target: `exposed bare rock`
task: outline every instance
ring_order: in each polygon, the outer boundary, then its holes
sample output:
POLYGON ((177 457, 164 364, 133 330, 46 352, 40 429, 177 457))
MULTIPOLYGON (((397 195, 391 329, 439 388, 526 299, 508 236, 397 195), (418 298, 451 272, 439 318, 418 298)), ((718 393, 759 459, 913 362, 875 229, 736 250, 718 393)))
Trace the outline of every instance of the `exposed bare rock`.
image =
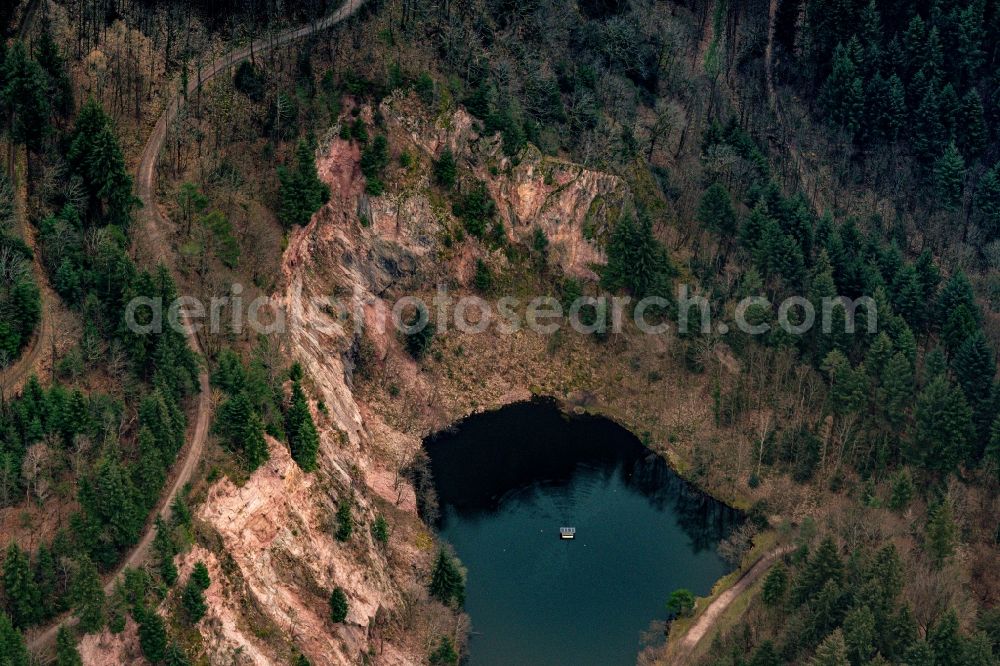
POLYGON ((78 646, 82 661, 88 666, 116 666, 143 662, 139 645, 137 631, 138 626, 131 617, 127 617, 125 631, 116 635, 105 629, 99 634, 92 634, 84 636, 78 646))
MULTIPOLYGON (((536 227, 540 227, 549 239, 551 256, 568 274, 590 278, 596 277, 591 266, 604 261, 603 254, 595 240, 605 237, 630 197, 627 186, 619 177, 545 155, 530 144, 515 160, 503 154, 498 136, 481 136, 476 129, 478 122, 461 108, 431 122, 413 98, 397 94, 384 101, 380 109, 391 133, 395 132, 399 140, 408 140, 435 159, 446 146, 454 152, 459 163, 470 167, 477 178, 485 182, 511 237, 523 242, 528 240, 536 227)), ((411 195, 420 203, 402 205, 398 198, 410 196, 405 192, 399 195, 381 198, 386 209, 381 217, 390 219, 381 232, 392 231, 401 218, 409 222, 435 220, 434 215, 424 204, 426 197, 421 190, 411 195)))
MULTIPOLYGON (((385 613, 407 614, 415 600, 426 599, 426 578, 434 543, 417 518, 415 491, 400 471, 420 447, 420 435, 461 413, 529 397, 525 382, 492 379, 475 392, 484 399, 472 407, 461 401, 436 399, 439 389, 402 350, 393 328, 376 326, 390 295, 425 290, 439 280, 467 279, 480 248, 469 238, 446 258, 439 250, 442 231, 457 224, 450 207, 429 184, 430 161, 446 146, 490 188, 510 238, 525 242, 541 226, 550 241, 550 258, 571 274, 594 277, 590 265, 603 259, 594 238, 600 237, 629 194, 620 179, 527 150, 517 165, 502 154, 498 138, 478 136, 476 122, 461 109, 433 121, 413 99, 397 96, 384 102, 381 110, 393 149, 414 152, 418 166, 407 170, 393 164, 389 192, 377 198, 365 195, 358 146, 331 132, 318 153, 319 176, 330 185, 331 198, 306 227, 291 232, 282 263, 282 288, 271 300, 287 319, 283 342, 289 357, 303 364, 312 394, 326 406, 313 412, 321 435, 319 470, 308 475, 299 469, 283 444, 269 439, 271 458, 241 488, 225 478, 212 485, 196 516, 221 541, 217 554, 197 548, 184 558, 183 569, 204 558, 214 581, 206 596, 210 611, 198 626, 208 654, 243 663, 274 663, 294 645, 315 664, 355 663, 376 644, 373 632, 385 613), (352 377, 361 326, 379 363, 410 396, 390 418, 356 398, 352 377), (336 504, 350 494, 360 523, 349 543, 337 542, 332 525, 336 504), (393 537, 389 550, 377 546, 367 527, 379 511, 392 514, 393 537), (351 608, 346 622, 335 626, 329 619, 328 597, 335 585, 344 588, 351 608), (281 637, 261 640, 255 622, 275 628, 281 637)), ((457 626, 444 609, 420 600, 420 621, 378 643, 374 662, 380 664, 421 663, 434 639, 457 626)), ((371 121, 372 109, 362 108, 361 117, 371 121)))
MULTIPOLYGON (((290 635, 300 650, 314 663, 350 663, 367 647, 367 629, 380 605, 396 597, 385 563, 360 557, 357 549, 334 539, 331 506, 349 490, 336 492, 324 469, 310 475, 301 471, 282 444, 269 440, 270 459, 241 488, 224 479, 212 487, 197 515, 222 538, 224 552, 230 557, 256 606, 262 609, 270 621, 290 635), (344 588, 351 606, 346 622, 334 625, 329 619, 328 594, 337 586, 344 588)), ((237 624, 225 611, 226 597, 209 588, 208 601, 222 628, 212 645, 238 642, 254 644, 239 631, 224 630, 237 624)), ((367 543, 371 538, 360 530, 355 538, 367 543)))
POLYGON ((504 218, 518 241, 527 242, 536 227, 543 229, 550 244, 550 255, 567 273, 582 277, 597 278, 591 266, 604 262, 604 256, 594 240, 605 236, 624 205, 628 195, 626 186, 617 176, 587 169, 578 165, 542 155, 535 147, 529 146, 522 154, 516 166, 509 166, 510 173, 507 178, 489 178, 487 174, 482 174, 504 218))

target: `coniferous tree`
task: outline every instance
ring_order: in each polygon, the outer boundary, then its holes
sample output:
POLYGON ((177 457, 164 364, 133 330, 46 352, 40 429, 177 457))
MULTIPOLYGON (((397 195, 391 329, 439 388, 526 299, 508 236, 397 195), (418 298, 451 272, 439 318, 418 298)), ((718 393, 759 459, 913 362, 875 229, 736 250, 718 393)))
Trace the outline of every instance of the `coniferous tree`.
POLYGON ((979 328, 977 318, 978 310, 965 305, 960 305, 947 316, 941 331, 941 338, 947 350, 949 356, 953 356, 969 337, 975 334, 979 328))
POLYGON ((154 664, 161 662, 166 657, 168 638, 162 617, 153 610, 142 609, 137 618, 139 642, 143 655, 149 661, 154 664))
POLYGON ((747 666, 780 666, 783 662, 780 655, 771 640, 765 640, 758 646, 750 660, 747 666))
POLYGON ((864 365, 868 373, 873 379, 875 383, 880 384, 884 373, 885 368, 893 353, 892 342, 891 338, 883 331, 877 335, 875 339, 871 344, 865 357, 864 365))
POLYGON ((812 635, 816 636, 823 635, 842 624, 843 618, 847 608, 847 596, 841 584, 831 579, 826 582, 817 594, 811 598, 808 606, 812 613, 808 620, 812 635))
POLYGON ((946 501, 940 501, 928 510, 928 519, 925 531, 925 548, 935 564, 939 567, 954 554, 956 546, 957 532, 950 503, 946 501))
POLYGON ((779 607, 783 604, 787 587, 787 570, 784 565, 778 564, 771 569, 765 579, 762 592, 764 603, 770 607, 779 607))
POLYGON ((0 234, 10 233, 16 221, 15 196, 14 189, 10 179, 5 173, 0 172, 0 234))
POLYGON ((882 60, 882 50, 880 45, 884 34, 880 14, 875 0, 871 0, 868 4, 863 7, 859 19, 859 29, 857 34, 862 45, 859 66, 861 77, 867 77, 878 74, 878 68, 882 60))
POLYGON ((175 495, 170 507, 170 524, 173 526, 179 526, 191 528, 192 524, 192 516, 190 508, 185 497, 187 491, 186 488, 179 493, 175 495))
POLYGON ((81 481, 79 493, 80 502, 88 520, 96 531, 96 540, 92 552, 102 565, 111 566, 123 549, 135 542, 142 525, 142 514, 134 502, 136 495, 131 479, 117 459, 117 452, 109 449, 99 460, 93 473, 81 481))
POLYGON ((912 479, 907 468, 903 468, 896 473, 893 478, 888 507, 893 510, 900 511, 906 508, 909 504, 913 496, 915 491, 912 479))
POLYGON ((986 444, 996 409, 993 390, 996 367, 992 349, 981 329, 967 339, 958 349, 952 360, 951 366, 957 381, 965 395, 967 403, 971 406, 976 433, 976 446, 973 453, 976 460, 980 457, 986 444))
POLYGON ((428 657, 428 663, 432 666, 457 666, 459 660, 459 656, 452 641, 449 637, 446 636, 441 638, 436 648, 428 657))
POLYGON ((9 617, 4 613, 0 612, 0 664, 7 666, 29 666, 32 662, 23 636, 13 625, 9 617))
POLYGON ((164 663, 168 666, 190 666, 190 661, 181 646, 175 642, 171 642, 167 648, 164 663))
POLYGON ((305 471, 312 471, 316 465, 316 457, 319 446, 319 437, 314 424, 304 392, 299 381, 293 381, 291 401, 285 417, 285 427, 293 459, 305 471))
POLYGON ((957 142, 963 156, 969 161, 979 157, 988 141, 988 132, 984 118, 984 112, 981 100, 975 89, 970 89, 963 98, 957 124, 957 142))
POLYGON ((939 270, 933 259, 931 252, 926 248, 918 257, 915 264, 918 280, 921 286, 924 296, 929 304, 935 299, 941 278, 939 270))
MULTIPOLYGON (((963 272, 959 270, 954 273, 939 293, 937 303, 937 321, 939 330, 943 330, 950 319, 960 308, 966 308, 965 316, 971 317, 974 323, 979 323, 979 311, 976 305, 974 293, 970 282, 963 272)), ((956 348, 966 339, 963 337, 957 341, 956 348)), ((948 336, 942 336, 946 341, 948 336)))
POLYGON ((231 349, 225 348, 220 353, 211 376, 212 383, 222 389, 231 396, 235 396, 241 393, 246 386, 247 374, 243 363, 238 354, 231 349))
POLYGON ((221 434, 230 448, 236 451, 242 450, 248 469, 252 472, 269 459, 269 453, 264 436, 264 424, 254 408, 249 396, 246 392, 241 390, 225 402, 219 409, 215 424, 215 430, 221 434))
POLYGON ((886 625, 883 629, 881 640, 883 655, 893 661, 903 661, 910 647, 917 642, 918 634, 918 626, 908 605, 902 604, 898 609, 887 621, 886 625))
POLYGON ((56 662, 57 666, 82 666, 82 659, 77 649, 75 639, 65 626, 61 626, 58 630, 56 644, 56 662))
POLYGON ((205 602, 203 589, 197 579, 192 575, 184 586, 181 596, 181 602, 186 618, 190 624, 195 624, 202 619, 207 611, 207 607, 205 602))
POLYGON ((465 589, 465 583, 464 578, 455 560, 444 549, 440 549, 434 565, 429 589, 431 596, 446 605, 456 604, 460 606, 464 603, 465 589))
POLYGON ((201 590, 207 590, 211 584, 211 579, 207 567, 204 562, 199 560, 192 569, 191 578, 201 590))
POLYGON ((247 393, 241 391, 229 399, 220 406, 216 420, 215 429, 225 440, 232 449, 239 450, 242 446, 243 431, 253 409, 247 393))
POLYGON ((978 224, 985 234, 985 240, 988 242, 1000 237, 1000 163, 997 163, 983 175, 979 183, 978 189, 975 200, 975 207, 978 224))
POLYGON ((843 564, 835 544, 831 537, 826 537, 820 544, 817 550, 796 580, 793 590, 793 597, 796 603, 801 603, 816 594, 829 582, 839 584, 843 576, 843 564))
POLYGON ((476 182, 469 190, 460 196, 453 206, 453 213, 462 220, 466 231, 471 235, 481 239, 485 237, 488 229, 488 224, 494 217, 496 213, 496 204, 490 194, 484 182, 476 182))
POLYGON ((122 151, 113 129, 111 120, 95 100, 91 98, 83 106, 77 116, 67 155, 67 160, 73 172, 82 178, 88 197, 88 214, 92 220, 105 219, 110 223, 126 229, 137 201, 132 192, 132 179, 128 172, 122 151))
POLYGON ((354 521, 352 515, 352 503, 350 498, 344 498, 339 502, 337 512, 337 524, 336 537, 338 541, 345 542, 349 540, 353 533, 354 525, 354 521))
POLYGON ((71 602, 79 621, 79 628, 85 633, 97 633, 103 628, 106 621, 106 602, 104 590, 96 566, 89 558, 83 557, 77 564, 77 569, 72 580, 70 594, 71 602))
POLYGON ((319 178, 315 163, 313 148, 309 142, 304 139, 297 144, 295 168, 291 170, 285 167, 279 167, 278 172, 280 183, 280 201, 278 217, 287 230, 295 226, 304 226, 308 224, 312 216, 329 198, 329 188, 319 178))
POLYGON ((946 144, 946 134, 942 124, 939 97, 934 85, 930 85, 920 101, 913 116, 913 121, 911 127, 911 143, 916 157, 920 165, 931 165, 942 152, 946 144))
POLYGON ((739 245, 758 263, 757 259, 760 255, 761 251, 760 247, 762 238, 769 219, 765 202, 761 200, 756 204, 740 227, 738 234, 739 245))
POLYGON ((843 633, 849 659, 852 664, 864 664, 873 656, 876 649, 877 630, 875 617, 870 609, 866 606, 861 606, 846 614, 843 625, 843 633))
POLYGON ((834 51, 832 70, 824 85, 820 95, 821 102, 831 122, 852 135, 859 129, 864 107, 863 84, 851 55, 850 48, 839 43, 834 51))
POLYGON ((158 560, 158 569, 160 576, 168 587, 172 586, 177 580, 178 574, 176 566, 173 561, 177 551, 169 532, 169 528, 160 516, 157 516, 155 523, 156 532, 153 542, 153 548, 158 560))
POLYGON ((709 229, 725 237, 730 237, 735 233, 737 225, 737 219, 729 193, 721 183, 715 182, 707 189, 702 197, 698 211, 698 220, 709 229))
POLYGON ((3 66, 3 87, 0 96, 12 119, 12 137, 15 142, 27 145, 30 149, 39 149, 42 141, 50 130, 50 118, 51 109, 45 72, 37 62, 31 59, 23 42, 17 39, 7 53, 3 66))
POLYGON ((943 154, 936 162, 934 168, 936 194, 941 205, 948 210, 955 210, 960 204, 964 187, 965 169, 965 162, 953 141, 948 146, 943 154))
POLYGON ((151 431, 144 426, 140 431, 137 439, 138 453, 138 458, 133 468, 133 480, 141 498, 143 507, 147 510, 154 506, 166 477, 166 471, 161 452, 151 431))
POLYGON ((382 173, 389 162, 388 145, 386 136, 379 134, 363 149, 360 161, 360 166, 363 174, 366 178, 366 192, 372 196, 379 196, 384 190, 384 185, 381 179, 382 173))
POLYGON ((986 451, 986 458, 990 461, 994 468, 994 472, 1000 479, 1000 415, 998 415, 991 426, 990 437, 986 451))
POLYGON ((896 352, 888 361, 881 376, 879 394, 880 408, 886 421, 894 430, 899 431, 907 420, 907 414, 913 402, 914 390, 914 382, 912 366, 910 362, 902 352, 896 352))
POLYGON ((954 663, 960 663, 966 666, 994 666, 996 662, 990 637, 985 633, 980 631, 962 641, 962 652, 959 662, 951 662, 954 663))
POLYGON ((933 652, 927 642, 918 638, 907 648, 904 658, 904 663, 908 666, 934 666, 935 661, 933 652))
POLYGON ((880 592, 879 598, 872 601, 872 608, 876 615, 876 619, 882 620, 894 606, 896 598, 902 593, 904 585, 904 576, 903 565, 895 545, 890 542, 876 553, 875 559, 868 574, 873 584, 880 592))
POLYGON ((429 314, 422 304, 407 321, 407 328, 404 332, 404 347, 411 357, 419 361, 431 347, 436 330, 434 324, 429 318, 429 314))
POLYGON ((967 458, 973 433, 972 414, 960 389, 950 384, 946 375, 937 375, 917 397, 914 436, 908 455, 911 462, 941 473, 947 473, 955 469, 958 464, 967 458))
POLYGON ((332 592, 329 600, 331 612, 331 620, 335 623, 343 623, 347 617, 349 609, 349 603, 345 592, 342 587, 337 586, 332 592))
POLYGON ((920 277, 914 264, 907 263, 901 267, 894 277, 892 286, 893 296, 893 303, 897 312, 904 318, 909 325, 921 331, 926 323, 926 299, 920 277))
POLYGON ((58 573, 56 559, 52 549, 45 543, 41 543, 38 548, 35 559, 34 577, 39 589, 41 600, 40 612, 43 619, 47 619, 59 612, 66 610, 65 605, 66 601, 62 581, 58 573))
POLYGON ((73 95, 72 84, 67 69, 65 61, 52 35, 51 28, 48 21, 44 21, 42 30, 35 45, 35 54, 37 62, 46 73, 48 81, 48 94, 55 111, 61 116, 66 117, 73 111, 73 95))
POLYGON ((953 143, 957 142, 958 127, 957 126, 958 117, 961 109, 961 103, 954 87, 951 83, 947 83, 941 90, 939 98, 940 111, 942 123, 947 141, 953 143))
POLYGON ((7 550, 3 565, 3 588, 5 600, 5 608, 14 626, 20 629, 26 628, 41 619, 41 595, 32 573, 28 555, 17 544, 12 542, 7 550))
POLYGON ((608 262, 601 276, 602 284, 609 289, 626 289, 639 299, 654 296, 668 298, 670 290, 670 278, 674 272, 665 248, 653 235, 651 221, 644 217, 638 222, 626 215, 616 225, 607 248, 608 262))
POLYGON ((847 655, 847 648, 843 633, 840 628, 836 629, 823 640, 818 647, 814 656, 810 662, 810 666, 849 666, 850 663, 847 655))
POLYGON ((868 387, 868 383, 863 366, 856 369, 851 368, 850 362, 844 354, 838 350, 833 350, 823 359, 822 368, 830 381, 830 390, 828 396, 831 407, 836 414, 843 415, 857 412, 865 404, 868 387))
POLYGON ((891 141, 896 141, 906 121, 907 111, 905 89, 901 80, 894 72, 888 81, 888 94, 885 109, 885 130, 887 138, 891 141))
POLYGON ((450 148, 445 148, 442 152, 440 158, 433 163, 433 173, 435 181, 437 184, 449 190, 454 187, 457 175, 457 165, 453 154, 450 148))
POLYGON ((264 425, 259 415, 253 411, 247 421, 243 436, 244 452, 249 471, 254 471, 269 459, 269 452, 264 435, 264 425))
POLYGON ((384 516, 378 515, 372 525, 372 534, 377 543, 384 545, 388 543, 390 534, 388 523, 384 516))
POLYGON ((910 20, 903 37, 903 44, 905 64, 908 74, 912 75, 922 69, 926 61, 929 47, 928 36, 928 29, 924 20, 919 13, 915 13, 910 20))
POLYGON ((963 639, 959 632, 959 626, 958 619, 953 609, 949 609, 928 631, 927 641, 933 653, 935 666, 965 666, 968 662, 964 661, 963 639))

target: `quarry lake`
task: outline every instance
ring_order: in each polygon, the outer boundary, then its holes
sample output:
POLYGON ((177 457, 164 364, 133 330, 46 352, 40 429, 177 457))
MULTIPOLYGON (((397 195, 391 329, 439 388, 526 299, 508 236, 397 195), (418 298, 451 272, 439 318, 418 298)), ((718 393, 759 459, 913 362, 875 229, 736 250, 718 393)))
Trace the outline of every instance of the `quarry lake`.
POLYGON ((466 610, 472 621, 469 662, 475 666, 522 664, 635 664, 644 631, 667 617, 666 602, 672 590, 683 587, 700 596, 708 593, 715 581, 731 569, 716 553, 716 546, 741 520, 739 514, 686 483, 632 434, 612 421, 595 416, 565 416, 552 401, 532 401, 469 417, 450 430, 431 437, 425 442, 439 499, 441 538, 451 544, 467 570, 466 610), (575 539, 560 540, 560 527, 576 527, 575 539))

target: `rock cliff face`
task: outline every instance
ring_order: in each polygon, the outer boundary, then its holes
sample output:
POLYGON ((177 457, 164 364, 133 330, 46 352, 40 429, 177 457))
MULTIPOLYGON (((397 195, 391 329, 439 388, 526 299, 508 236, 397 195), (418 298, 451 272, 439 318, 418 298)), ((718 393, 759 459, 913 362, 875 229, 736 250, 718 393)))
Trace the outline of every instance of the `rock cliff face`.
MULTIPOLYGON (((550 240, 549 257, 571 275, 594 276, 592 265, 603 257, 593 239, 604 234, 629 195, 619 178, 545 156, 529 148, 516 164, 502 154, 498 139, 477 134, 476 121, 461 109, 435 121, 413 100, 399 97, 386 100, 380 109, 394 157, 387 173, 388 193, 372 198, 365 196, 358 144, 338 139, 335 127, 319 149, 317 164, 321 178, 330 185, 331 198, 306 227, 291 232, 282 263, 282 287, 272 302, 286 313, 285 352, 304 367, 311 395, 324 406, 313 410, 321 435, 319 470, 306 475, 292 462, 284 445, 270 440, 271 459, 241 487, 224 478, 213 485, 195 515, 216 543, 209 552, 200 546, 184 556, 183 569, 203 558, 214 580, 207 594, 209 613, 197 627, 211 663, 283 663, 297 649, 314 664, 356 664, 362 654, 378 664, 422 663, 436 637, 457 632, 454 615, 424 600, 434 541, 416 515, 414 491, 398 471, 420 449, 419 435, 462 413, 443 414, 432 399, 404 400, 409 395, 434 396, 437 386, 403 351, 392 327, 381 333, 375 325, 380 307, 388 308, 389 294, 429 292, 440 280, 461 286, 470 279, 470 259, 487 251, 469 238, 441 253, 441 230, 458 224, 429 179, 431 161, 446 145, 452 148, 464 172, 487 183, 510 239, 525 243, 539 226, 550 240), (353 376, 362 320, 367 327, 366 338, 374 347, 374 362, 392 371, 392 386, 374 386, 368 395, 389 403, 402 389, 401 407, 391 419, 357 395, 353 376), (336 503, 351 499, 357 526, 351 540, 343 544, 334 537, 336 503), (329 619, 328 594, 337 585, 347 592, 350 609, 346 623, 335 625, 329 619), (368 529, 377 514, 388 516, 393 531, 389 547, 379 546, 368 529), (395 156, 405 149, 415 160, 413 167, 399 167, 395 156)), ((490 406, 528 395, 524 388, 475 403, 490 406)), ((371 124, 373 109, 358 110, 371 124)))
MULTIPOLYGON (((365 520, 347 543, 336 540, 334 508, 349 495, 358 505, 356 511, 363 518, 372 507, 352 489, 353 482, 327 449, 323 452, 327 464, 309 475, 300 470, 281 443, 269 441, 271 459, 240 488, 225 479, 214 485, 196 515, 219 536, 227 566, 219 566, 216 557, 206 553, 210 569, 217 569, 221 581, 242 581, 242 590, 225 583, 207 592, 211 615, 203 623, 206 641, 221 648, 210 651, 255 655, 253 662, 272 663, 269 644, 259 639, 231 601, 234 591, 246 597, 271 625, 283 633, 314 663, 353 663, 366 649, 380 606, 399 606, 400 586, 392 579, 389 555, 376 545, 365 520), (346 622, 334 626, 329 619, 329 592, 342 586, 351 601, 346 622)), ((382 664, 409 663, 391 647, 380 655, 382 664)), ((203 555, 194 551, 185 558, 192 563, 203 555)))

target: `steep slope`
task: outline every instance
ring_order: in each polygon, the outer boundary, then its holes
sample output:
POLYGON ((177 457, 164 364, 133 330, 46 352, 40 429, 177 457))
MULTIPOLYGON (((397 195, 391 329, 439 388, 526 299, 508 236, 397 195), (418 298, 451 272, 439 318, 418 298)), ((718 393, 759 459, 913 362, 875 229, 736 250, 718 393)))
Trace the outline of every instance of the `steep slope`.
MULTIPOLYGON (((618 178, 533 154, 515 166, 498 156, 498 142, 478 136, 464 110, 434 123, 402 97, 382 104, 391 146, 416 152, 420 167, 395 175, 391 193, 374 199, 365 196, 358 146, 331 131, 318 156, 319 175, 331 188, 331 198, 306 227, 291 232, 282 264, 284 287, 272 300, 287 316, 285 342, 290 359, 300 361, 323 408, 313 410, 321 435, 319 471, 305 475, 293 464, 282 444, 271 442, 272 459, 240 488, 225 479, 214 484, 197 516, 219 539, 219 551, 229 563, 219 594, 209 595, 210 619, 200 625, 208 654, 228 654, 241 645, 254 663, 280 653, 290 641, 314 663, 350 663, 370 648, 379 629, 389 625, 386 642, 379 641, 376 663, 420 663, 437 634, 456 632, 446 613, 423 600, 419 619, 407 618, 407 608, 423 596, 432 553, 430 536, 416 516, 413 490, 399 473, 420 447, 419 435, 474 408, 467 403, 413 407, 405 424, 387 417, 355 392, 354 352, 363 334, 354 323, 337 321, 330 294, 347 295, 343 308, 363 312, 380 366, 392 368, 407 393, 440 391, 404 353, 393 333, 377 333, 375 315, 398 288, 428 289, 440 278, 458 279, 475 249, 471 240, 443 264, 435 235, 450 222, 430 188, 426 166, 445 143, 471 165, 494 159, 503 175, 488 180, 512 238, 527 237, 536 224, 550 231, 554 257, 568 271, 589 272, 588 263, 602 259, 597 246, 580 235, 584 219, 604 219, 604 198, 622 202, 628 193, 618 178), (332 537, 333 511, 350 496, 359 526, 348 544, 332 537), (343 626, 329 623, 326 600, 333 585, 345 588, 351 606, 343 626), (234 610, 249 605, 283 636, 262 642, 234 610), (366 528, 380 511, 389 517, 393 532, 388 550, 377 545, 366 528), (370 213, 368 227, 360 221, 370 213)), ((490 384, 469 396, 487 407, 530 396, 526 383, 497 393, 490 384)), ((363 108, 360 115, 371 120, 373 109, 363 108)))

